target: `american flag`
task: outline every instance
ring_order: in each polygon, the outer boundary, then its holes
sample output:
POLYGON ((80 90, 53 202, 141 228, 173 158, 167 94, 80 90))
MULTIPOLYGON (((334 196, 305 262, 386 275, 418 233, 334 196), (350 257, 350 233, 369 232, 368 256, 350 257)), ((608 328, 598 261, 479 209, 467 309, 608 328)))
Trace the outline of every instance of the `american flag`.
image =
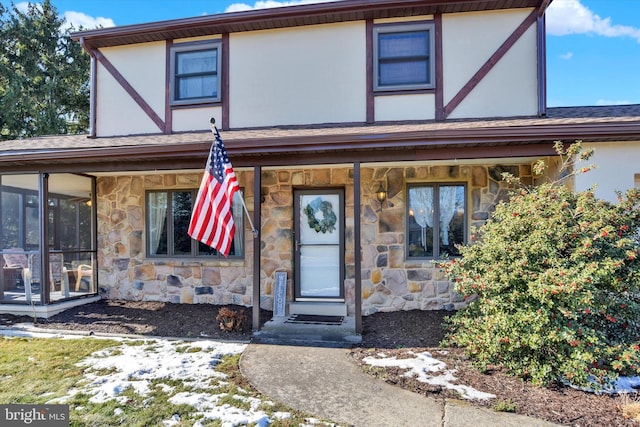
POLYGON ((240 188, 222 140, 215 127, 215 139, 212 145, 202 181, 196 199, 189 227, 188 234, 193 238, 217 250, 226 257, 229 253, 235 232, 235 226, 232 214, 232 207, 233 195, 240 188))

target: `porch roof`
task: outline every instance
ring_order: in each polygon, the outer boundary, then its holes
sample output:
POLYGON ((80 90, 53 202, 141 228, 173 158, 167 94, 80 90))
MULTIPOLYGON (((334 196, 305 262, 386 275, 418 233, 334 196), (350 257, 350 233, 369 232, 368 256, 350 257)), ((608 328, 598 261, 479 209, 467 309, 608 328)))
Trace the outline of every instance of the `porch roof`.
MULTIPOLYGON (((298 164, 321 164, 325 163, 426 160, 547 155, 553 154, 552 142, 558 140, 568 141, 581 140, 587 142, 640 141, 640 105, 548 108, 546 117, 453 120, 444 122, 431 121, 376 124, 372 125, 354 124, 229 130, 220 132, 234 166, 284 166, 298 164)), ((212 141, 211 131, 186 133, 138 135, 90 138, 86 135, 72 135, 50 136, 0 142, 0 171, 48 170, 53 171, 103 171, 202 168, 212 141)))
POLYGON ((502 9, 539 7, 543 11, 551 0, 344 0, 321 3, 272 8, 208 15, 196 17, 76 32, 71 35, 74 40, 82 40, 87 49, 123 45, 202 36, 207 35, 300 26, 343 22, 367 19, 387 18, 405 16, 431 15, 437 13, 453 13, 502 9))

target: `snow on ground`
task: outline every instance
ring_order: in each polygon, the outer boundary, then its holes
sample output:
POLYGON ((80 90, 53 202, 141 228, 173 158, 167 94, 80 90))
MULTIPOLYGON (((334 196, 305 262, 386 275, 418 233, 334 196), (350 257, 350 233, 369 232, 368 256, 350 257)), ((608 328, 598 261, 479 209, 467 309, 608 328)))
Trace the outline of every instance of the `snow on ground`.
MULTIPOLYGON (((259 426, 267 426, 271 421, 267 413, 258 409, 261 400, 250 397, 234 395, 234 399, 251 403, 248 410, 237 408, 227 403, 218 403, 227 394, 210 392, 218 385, 224 384, 226 376, 214 369, 224 355, 241 354, 247 345, 204 340, 186 342, 156 339, 145 340, 143 344, 126 340, 119 347, 102 350, 81 361, 80 365, 88 368, 84 375, 88 385, 72 392, 80 392, 92 395, 90 401, 97 403, 108 400, 115 399, 124 404, 127 400, 118 394, 125 389, 132 388, 141 396, 147 396, 151 390, 151 382, 156 379, 181 380, 191 391, 178 393, 171 397, 170 401, 177 404, 187 404, 194 407, 193 415, 221 421, 223 425, 234 426, 254 423, 259 426)), ((166 420, 165 425, 174 425, 179 423, 179 419, 166 420)), ((165 384, 164 390, 171 394, 172 388, 165 384)), ((282 414, 282 418, 289 416, 282 414)))
MULTIPOLYGON (((10 327, 0 327, 0 335, 8 337, 21 337, 44 338, 74 339, 82 338, 84 336, 88 336, 88 334, 65 333, 45 332, 33 331, 31 325, 26 323, 22 324, 18 323, 14 328, 10 327)), ((113 339, 117 341, 118 337, 109 337, 91 336, 94 338, 113 339)))
POLYGON ((613 395, 618 394, 637 394, 640 389, 640 377, 618 377, 616 380, 609 384, 601 385, 596 379, 591 377, 592 378, 588 378, 588 383, 594 384, 593 386, 579 387, 565 381, 564 383, 570 387, 583 391, 598 394, 609 394, 613 395))
MULTIPOLYGON (((396 367, 407 370, 404 375, 408 377, 416 376, 418 380, 430 384, 440 386, 457 391, 462 398, 471 400, 475 399, 480 400, 495 398, 496 396, 492 394, 479 391, 469 386, 457 384, 457 379, 454 375, 456 370, 447 368, 445 363, 435 358, 428 352, 418 353, 408 352, 416 356, 414 358, 398 359, 394 357, 387 357, 384 353, 380 353, 376 356, 370 356, 363 359, 363 362, 373 366, 388 367, 396 367)), ((602 390, 579 388, 581 390, 589 392, 607 393, 614 394, 637 393, 640 388, 640 377, 619 377, 613 385, 602 390)))
POLYGON ((112 399, 118 399, 118 393, 127 388, 133 388, 140 396, 146 396, 150 391, 151 380, 161 378, 171 380, 182 380, 186 386, 196 389, 203 389, 209 387, 213 380, 224 380, 225 374, 215 371, 215 367, 223 356, 242 353, 246 344, 224 343, 213 341, 196 341, 190 342, 162 340, 146 340, 140 341, 124 340, 122 345, 116 348, 110 348, 96 352, 90 357, 81 361, 78 365, 86 367, 85 377, 90 383, 83 391, 92 394, 91 402, 97 403, 112 399), (108 371, 114 371, 107 376, 102 373, 108 371))
MULTIPOLYGON (((262 403, 270 403, 252 397, 233 395, 234 399, 249 403, 249 410, 234 407, 227 403, 217 403, 228 394, 222 392, 216 393, 210 392, 217 387, 225 384, 225 375, 214 368, 224 355, 242 354, 247 344, 230 343, 207 340, 189 341, 141 338, 137 339, 106 337, 122 342, 119 346, 108 348, 94 353, 88 358, 81 361, 78 365, 86 368, 83 384, 79 388, 72 390, 68 396, 49 403, 64 403, 66 399, 78 393, 84 393, 91 396, 90 401, 96 403, 112 400, 125 404, 127 399, 120 394, 126 389, 131 388, 142 397, 151 393, 152 381, 158 379, 181 380, 191 391, 177 393, 170 398, 171 403, 192 405, 194 408, 193 416, 220 420, 223 426, 244 425, 254 423, 258 426, 267 426, 273 421, 266 412, 257 408, 262 403)), ((55 338, 70 339, 83 337, 77 335, 55 334, 2 329, 0 335, 42 338, 55 338)), ((291 417, 289 413, 276 412, 270 417, 284 419, 291 417)), ((169 426, 179 424, 180 420, 177 415, 172 419, 166 420, 165 425, 169 426)), ((162 384, 162 390, 170 394, 173 388, 166 384, 162 384)))
POLYGON ((640 388, 640 377, 619 377, 616 381, 614 386, 605 390, 605 392, 610 393, 637 393, 640 388))
POLYGON ((458 392, 462 398, 482 400, 496 398, 493 394, 482 392, 472 387, 455 383, 457 379, 454 375, 456 369, 447 369, 445 363, 435 358, 428 352, 418 353, 408 352, 416 356, 414 358, 400 359, 393 357, 387 357, 382 352, 376 357, 370 356, 363 359, 364 362, 373 366, 390 367, 397 367, 407 370, 404 375, 408 377, 416 376, 419 381, 433 385, 441 386, 458 392))

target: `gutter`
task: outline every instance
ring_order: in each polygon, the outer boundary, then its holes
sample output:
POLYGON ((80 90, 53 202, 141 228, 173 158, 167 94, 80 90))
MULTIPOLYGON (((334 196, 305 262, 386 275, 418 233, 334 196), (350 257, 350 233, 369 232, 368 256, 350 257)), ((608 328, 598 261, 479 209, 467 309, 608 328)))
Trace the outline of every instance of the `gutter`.
MULTIPOLYGON (((494 6, 495 1, 483 0, 344 0, 323 3, 309 4, 223 13, 194 17, 74 32, 69 35, 76 41, 83 37, 87 40, 87 44, 92 47, 100 47, 121 44, 117 43, 110 43, 109 39, 119 39, 131 37, 146 36, 157 41, 166 39, 166 34, 176 31, 203 29, 206 34, 247 31, 268 28, 282 28, 300 25, 304 22, 327 23, 361 20, 380 14, 387 16, 405 16, 406 10, 413 8, 430 8, 434 10, 430 14, 438 13, 445 8, 466 10, 463 6, 469 6, 468 11, 491 10, 512 6, 514 0, 502 0, 499 7, 487 7, 487 5, 494 6), (233 27, 233 31, 228 30, 233 27)), ((535 7, 536 0, 525 0, 520 7, 535 7)))
MULTIPOLYGON (((620 122, 616 123, 549 125, 523 127, 495 127, 446 130, 427 130, 396 133, 357 135, 317 135, 304 137, 294 136, 270 138, 228 139, 225 143, 229 157, 284 155, 290 157, 313 153, 329 153, 368 151, 394 151, 478 145, 489 147, 497 145, 512 144, 553 142, 557 140, 571 141, 580 140, 589 142, 606 141, 640 140, 640 122, 620 122)), ((167 144, 120 146, 39 150, 18 150, 7 152, 0 152, 0 164, 17 163, 21 164, 40 161, 63 161, 67 163, 108 161, 115 159, 131 159, 131 162, 138 162, 148 159, 191 159, 206 156, 210 148, 210 141, 167 144)))
POLYGON ((540 0, 540 3, 537 9, 538 13, 536 26, 537 46, 537 62, 538 84, 538 117, 544 117, 547 113, 547 75, 546 58, 547 54, 546 49, 546 10, 553 0, 540 0))
POLYGON ((88 46, 84 37, 80 37, 79 41, 81 46, 90 56, 90 133, 89 138, 96 138, 97 134, 96 125, 96 118, 97 80, 97 75, 96 56, 94 50, 88 46))

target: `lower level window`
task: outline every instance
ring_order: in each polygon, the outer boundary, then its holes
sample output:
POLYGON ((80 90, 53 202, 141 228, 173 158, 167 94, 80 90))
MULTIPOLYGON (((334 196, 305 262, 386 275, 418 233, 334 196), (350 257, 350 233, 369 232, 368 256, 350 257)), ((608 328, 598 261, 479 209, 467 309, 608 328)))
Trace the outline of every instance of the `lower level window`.
MULTIPOLYGON (((190 190, 153 191, 147 192, 146 202, 147 222, 147 256, 170 257, 218 256, 218 251, 206 245, 191 238, 188 234, 188 230, 193 206, 198 189, 190 190)), ((243 222, 241 198, 241 192, 237 191, 234 196, 232 211, 236 229, 229 256, 241 257, 243 253, 243 222)))
POLYGON ((407 253, 409 258, 436 258, 461 255, 456 245, 464 243, 466 232, 466 209, 465 184, 445 183, 447 184, 428 184, 412 185, 408 187, 407 236, 407 253))

